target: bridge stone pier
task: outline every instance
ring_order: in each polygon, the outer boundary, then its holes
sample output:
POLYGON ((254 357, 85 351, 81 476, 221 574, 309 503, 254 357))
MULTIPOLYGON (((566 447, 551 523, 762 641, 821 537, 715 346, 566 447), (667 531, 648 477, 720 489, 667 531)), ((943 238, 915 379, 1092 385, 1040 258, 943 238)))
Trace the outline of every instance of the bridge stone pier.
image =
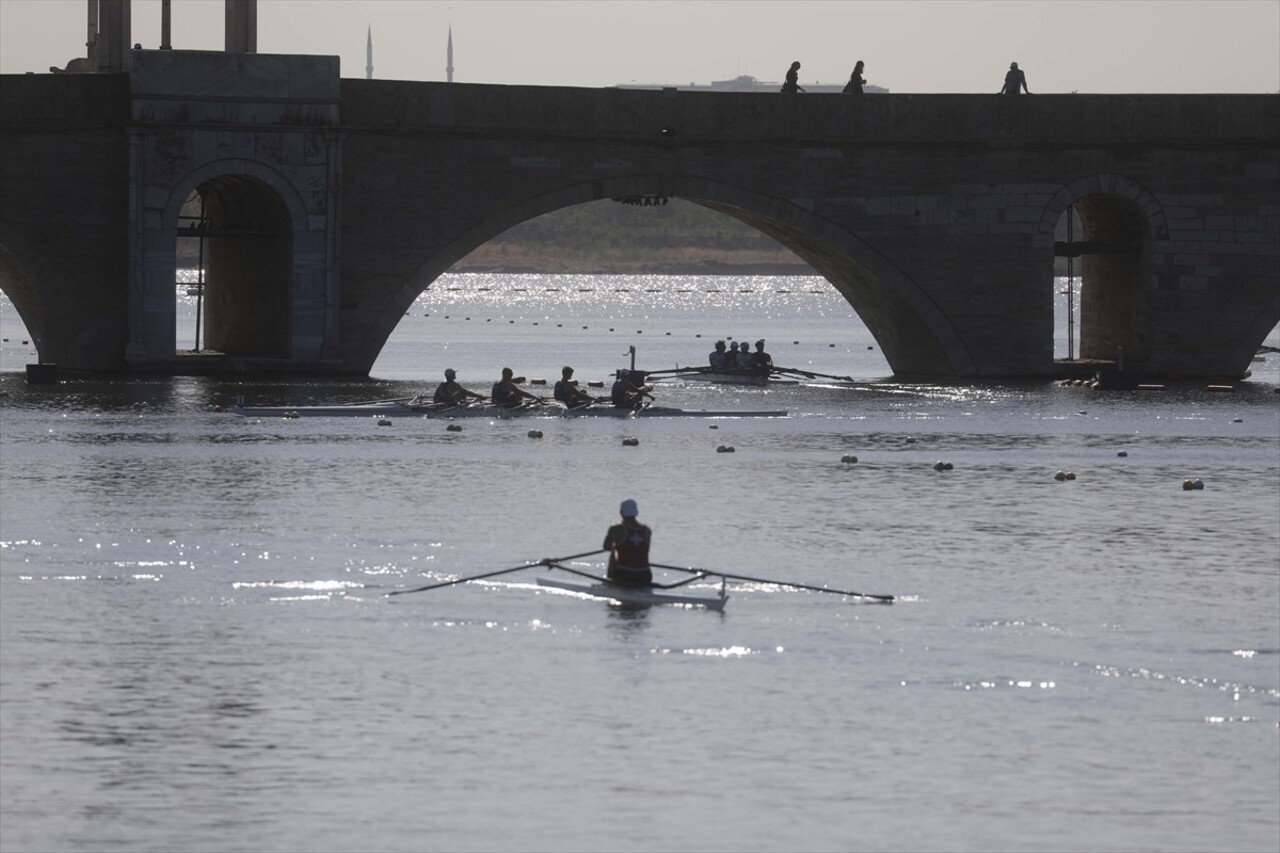
POLYGON ((339 80, 336 58, 135 50, 126 74, 4 76, 0 81, 0 286, 13 299, 45 360, 82 370, 187 372, 246 370, 366 374, 413 300, 467 253, 519 222, 572 204, 638 196, 679 197, 734 217, 768 234, 810 263, 856 309, 898 375, 971 379, 1053 376, 1054 257, 1080 256, 1080 356, 1106 363, 1123 350, 1126 365, 1171 376, 1237 378, 1280 317, 1280 96, 1068 95, 775 95, 339 80), (206 343, 222 357, 196 357, 175 352, 175 271, 178 240, 199 238, 206 261, 206 343), (1069 245, 1054 237, 1059 223, 1073 206, 1084 228, 1069 245))

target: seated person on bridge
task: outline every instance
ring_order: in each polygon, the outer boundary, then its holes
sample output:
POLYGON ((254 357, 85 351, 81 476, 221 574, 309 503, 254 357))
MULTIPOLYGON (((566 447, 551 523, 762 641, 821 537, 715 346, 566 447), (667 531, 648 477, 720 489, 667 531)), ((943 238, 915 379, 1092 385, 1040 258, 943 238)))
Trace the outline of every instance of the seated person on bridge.
POLYGON ((617 378, 611 389, 611 400, 614 408, 637 409, 644 406, 644 399, 652 389, 653 385, 643 384, 643 374, 638 372, 634 373, 626 369, 617 371, 617 378))
POLYGON ((592 396, 578 387, 576 380, 572 379, 574 371, 572 367, 566 365, 562 370, 562 379, 554 385, 554 399, 562 403, 568 408, 572 409, 581 408, 591 405, 595 400, 592 396))
POLYGON ((433 402, 455 406, 467 404, 468 398, 479 400, 484 400, 483 395, 469 391, 461 386, 456 380, 456 371, 450 368, 445 370, 445 381, 438 386, 433 395, 433 402))

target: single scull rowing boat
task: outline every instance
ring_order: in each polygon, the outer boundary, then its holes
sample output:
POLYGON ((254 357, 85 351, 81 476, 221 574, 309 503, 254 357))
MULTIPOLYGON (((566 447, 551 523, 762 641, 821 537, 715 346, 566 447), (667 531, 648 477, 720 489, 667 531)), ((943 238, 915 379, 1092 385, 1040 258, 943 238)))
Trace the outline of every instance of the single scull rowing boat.
POLYGON ((623 604, 644 606, 660 604, 673 604, 705 607, 717 611, 722 611, 728 599, 722 584, 720 596, 697 595, 669 592, 657 587, 631 586, 605 582, 585 583, 547 578, 537 578, 537 585, 555 589, 569 591, 589 596, 610 599, 623 604))

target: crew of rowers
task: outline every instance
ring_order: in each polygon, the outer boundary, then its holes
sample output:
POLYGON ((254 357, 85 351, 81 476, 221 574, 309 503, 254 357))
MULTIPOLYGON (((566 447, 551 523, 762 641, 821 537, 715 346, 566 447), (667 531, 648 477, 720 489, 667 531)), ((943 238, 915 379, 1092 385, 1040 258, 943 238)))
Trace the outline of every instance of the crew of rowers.
POLYGON ((772 357, 764 350, 765 340, 761 339, 755 342, 756 352, 752 352, 748 343, 734 341, 726 351, 726 341, 718 340, 715 344, 715 349, 708 355, 711 369, 737 373, 746 372, 767 377, 773 370, 772 357))
MULTIPOLYGON (((577 380, 573 379, 574 368, 565 365, 562 369, 562 377, 554 386, 553 398, 569 409, 582 408, 607 399, 615 408, 635 409, 643 407, 653 386, 644 382, 644 375, 641 371, 619 370, 608 398, 597 398, 578 387, 577 380)), ((456 370, 450 368, 445 371, 445 381, 436 388, 431 401, 447 406, 466 406, 472 401, 488 401, 499 408, 510 409, 548 402, 542 398, 521 389, 517 383, 524 382, 524 377, 515 377, 512 368, 504 367, 500 380, 493 385, 489 397, 467 390, 456 381, 456 370)))

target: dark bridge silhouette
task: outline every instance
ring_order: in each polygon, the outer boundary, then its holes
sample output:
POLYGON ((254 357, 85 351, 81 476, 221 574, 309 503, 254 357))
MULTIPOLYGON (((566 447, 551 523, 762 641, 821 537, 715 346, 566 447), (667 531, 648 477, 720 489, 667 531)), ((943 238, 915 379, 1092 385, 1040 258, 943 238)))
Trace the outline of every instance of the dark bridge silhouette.
POLYGON ((135 50, 128 73, 0 77, 0 284, 16 305, 44 361, 86 371, 270 370, 366 374, 413 299, 468 252, 521 221, 571 204, 637 196, 681 197, 734 217, 771 236, 811 264, 858 311, 896 374, 964 378, 1053 376, 1054 260, 1063 254, 1081 258, 1081 358, 1108 361, 1123 347, 1127 364, 1179 376, 1240 376, 1280 315, 1280 96, 885 95, 862 98, 340 80, 333 57, 135 50), (175 352, 175 275, 177 240, 201 235, 207 263, 205 342, 224 356, 195 358, 175 352), (1084 228, 1071 245, 1055 241, 1055 227, 1073 205, 1084 228))

